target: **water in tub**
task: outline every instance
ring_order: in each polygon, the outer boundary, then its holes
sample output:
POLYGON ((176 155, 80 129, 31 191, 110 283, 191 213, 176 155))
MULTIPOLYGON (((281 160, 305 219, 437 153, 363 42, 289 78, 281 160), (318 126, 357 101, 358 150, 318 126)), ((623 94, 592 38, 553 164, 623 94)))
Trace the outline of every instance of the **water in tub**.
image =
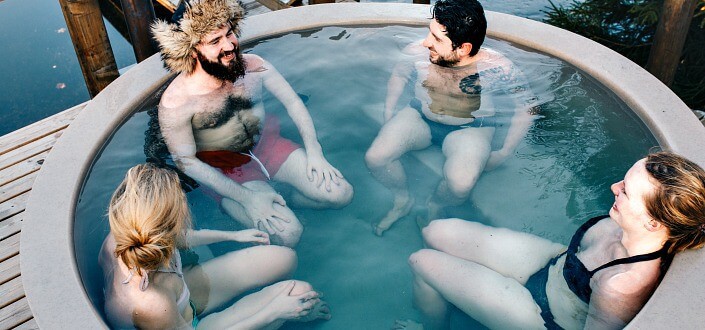
MULTIPOLYGON (((370 224, 382 218, 392 205, 392 192, 372 177, 363 157, 381 127, 388 80, 395 64, 405 58, 401 50, 410 43, 423 39, 427 32, 427 27, 386 26, 382 27, 330 27, 288 34, 245 45, 244 52, 258 54, 272 63, 303 99, 314 121, 320 143, 328 160, 342 172, 355 189, 355 196, 351 204, 339 210, 293 209, 305 229, 297 250, 299 264, 294 278, 307 281, 322 292, 332 311, 332 320, 284 325, 285 329, 389 329, 396 318, 420 320, 420 314, 412 306, 412 275, 407 263, 408 256, 423 247, 415 217, 426 213, 425 202, 439 182, 443 158, 437 146, 401 157, 409 180, 409 189, 416 202, 409 215, 402 218, 380 237, 373 234, 370 224)), ((575 68, 557 59, 498 40, 488 39, 484 45, 503 54, 523 71, 534 94, 543 101, 536 120, 511 157, 498 168, 482 174, 466 202, 459 206, 447 208, 447 215, 531 233, 566 244, 574 230, 587 218, 606 212, 611 204, 609 183, 617 181, 635 160, 643 156, 657 142, 635 115, 609 91, 575 68)), ((84 187, 77 210, 75 229, 77 262, 89 296, 100 310, 102 278, 97 266, 97 254, 108 227, 105 211, 111 194, 128 168, 145 160, 143 149, 149 118, 147 111, 159 102, 156 94, 115 133, 94 165, 84 187)), ((233 220, 220 210, 214 200, 197 189, 188 194, 196 227, 236 230, 233 220)), ((302 141, 282 105, 271 96, 265 98, 265 108, 282 119, 282 135, 295 141, 302 141)), ((241 247, 228 242, 196 250, 201 261, 241 247)), ((454 328, 483 328, 480 324, 456 309, 451 315, 454 328)), ((498 112, 509 111, 509 100, 499 98, 493 103, 498 112)), ((493 147, 499 148, 507 129, 498 127, 493 147)), ((400 105, 412 98, 408 89, 400 101, 400 105)))

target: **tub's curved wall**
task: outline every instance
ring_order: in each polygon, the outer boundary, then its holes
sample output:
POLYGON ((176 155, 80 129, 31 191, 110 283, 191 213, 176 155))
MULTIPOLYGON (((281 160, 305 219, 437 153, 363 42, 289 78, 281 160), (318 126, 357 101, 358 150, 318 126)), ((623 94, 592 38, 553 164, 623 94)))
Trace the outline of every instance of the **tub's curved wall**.
MULTIPOLYGON (((85 293, 74 259, 73 232, 74 210, 85 177, 95 157, 113 132, 133 112, 137 105, 165 82, 169 75, 162 67, 159 57, 155 55, 127 72, 92 100, 69 127, 48 156, 34 185, 27 207, 21 242, 21 269, 24 288, 35 319, 41 328, 62 328, 79 325, 83 328, 101 328, 106 326, 85 293)), ((537 22, 499 13, 488 12, 488 36, 513 42, 554 56, 572 64, 589 74, 616 93, 646 124, 662 146, 686 156, 705 167, 705 129, 681 100, 655 78, 635 64, 605 47, 572 33, 537 22)), ((399 24, 426 25, 430 16, 429 6, 401 4, 342 3, 301 7, 249 17, 243 23, 243 43, 287 32, 329 25, 399 24)), ((705 314, 687 312, 705 307, 705 286, 700 285, 700 278, 705 271, 705 250, 679 254, 663 282, 647 305, 630 325, 637 327, 672 327, 705 324, 705 314)))

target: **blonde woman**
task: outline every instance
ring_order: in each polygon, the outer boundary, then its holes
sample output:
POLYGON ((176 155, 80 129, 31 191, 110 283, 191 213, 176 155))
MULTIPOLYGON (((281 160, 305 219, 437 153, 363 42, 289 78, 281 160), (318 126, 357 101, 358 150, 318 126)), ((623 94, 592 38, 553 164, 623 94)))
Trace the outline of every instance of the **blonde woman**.
POLYGON ((113 195, 109 207, 110 233, 104 242, 98 259, 104 274, 105 312, 110 325, 116 328, 167 329, 181 328, 216 329, 234 328, 243 329, 278 328, 287 320, 304 321, 330 317, 328 308, 308 283, 294 280, 280 281, 290 276, 296 266, 296 254, 289 248, 270 245, 267 233, 253 229, 240 231, 192 230, 188 204, 176 174, 147 164, 132 167, 113 195), (232 252, 189 268, 182 267, 178 248, 215 243, 223 241, 234 241, 258 245, 232 252), (225 305, 246 292, 264 286, 261 290, 244 296, 230 306, 225 305))
MULTIPOLYGON (((654 291, 674 254, 689 249, 701 248, 705 243, 705 171, 693 162, 669 152, 652 153, 635 163, 621 180, 610 187, 616 201, 607 215, 591 219, 581 226, 567 246, 529 234, 457 219, 437 220, 422 230, 427 248, 412 254, 409 260, 414 276, 414 302, 425 317, 424 324, 431 329, 447 328, 449 324, 449 304, 454 305, 488 327, 494 329, 571 329, 584 328, 615 329, 624 327, 641 309, 654 291)), ((410 321, 398 321, 394 329, 420 328, 410 321)))

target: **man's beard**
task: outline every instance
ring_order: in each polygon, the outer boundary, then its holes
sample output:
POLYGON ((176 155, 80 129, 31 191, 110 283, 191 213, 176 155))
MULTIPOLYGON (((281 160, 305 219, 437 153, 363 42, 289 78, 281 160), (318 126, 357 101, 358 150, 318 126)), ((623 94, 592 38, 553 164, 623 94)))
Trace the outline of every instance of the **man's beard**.
POLYGON ((444 67, 454 67, 459 61, 458 57, 453 54, 449 56, 444 57, 437 53, 438 55, 436 56, 438 56, 436 60, 433 60, 429 55, 429 59, 431 63, 444 67))
POLYGON ((200 51, 196 50, 198 60, 205 72, 220 80, 234 82, 245 75, 246 64, 238 46, 236 45, 233 51, 221 52, 218 56, 217 61, 211 61, 204 56, 200 51), (230 53, 234 53, 234 58, 230 61, 229 65, 222 64, 222 58, 230 53))

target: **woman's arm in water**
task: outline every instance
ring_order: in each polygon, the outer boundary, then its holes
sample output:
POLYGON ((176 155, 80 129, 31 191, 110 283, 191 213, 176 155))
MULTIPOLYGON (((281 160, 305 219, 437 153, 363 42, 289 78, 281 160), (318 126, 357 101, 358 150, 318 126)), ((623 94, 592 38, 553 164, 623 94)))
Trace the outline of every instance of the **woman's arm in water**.
POLYGON ((188 230, 187 233, 186 238, 188 245, 193 247, 195 246, 206 245, 226 241, 233 241, 243 243, 251 243, 265 245, 270 244, 269 235, 265 232, 255 229, 248 229, 236 231, 227 231, 203 229, 201 230, 188 230))
POLYGON ((624 272, 612 276, 605 280, 595 282, 591 296, 588 313, 585 325, 585 329, 620 329, 633 319, 635 315, 639 312, 650 296, 654 288, 647 285, 645 287, 643 277, 631 272, 624 272))

